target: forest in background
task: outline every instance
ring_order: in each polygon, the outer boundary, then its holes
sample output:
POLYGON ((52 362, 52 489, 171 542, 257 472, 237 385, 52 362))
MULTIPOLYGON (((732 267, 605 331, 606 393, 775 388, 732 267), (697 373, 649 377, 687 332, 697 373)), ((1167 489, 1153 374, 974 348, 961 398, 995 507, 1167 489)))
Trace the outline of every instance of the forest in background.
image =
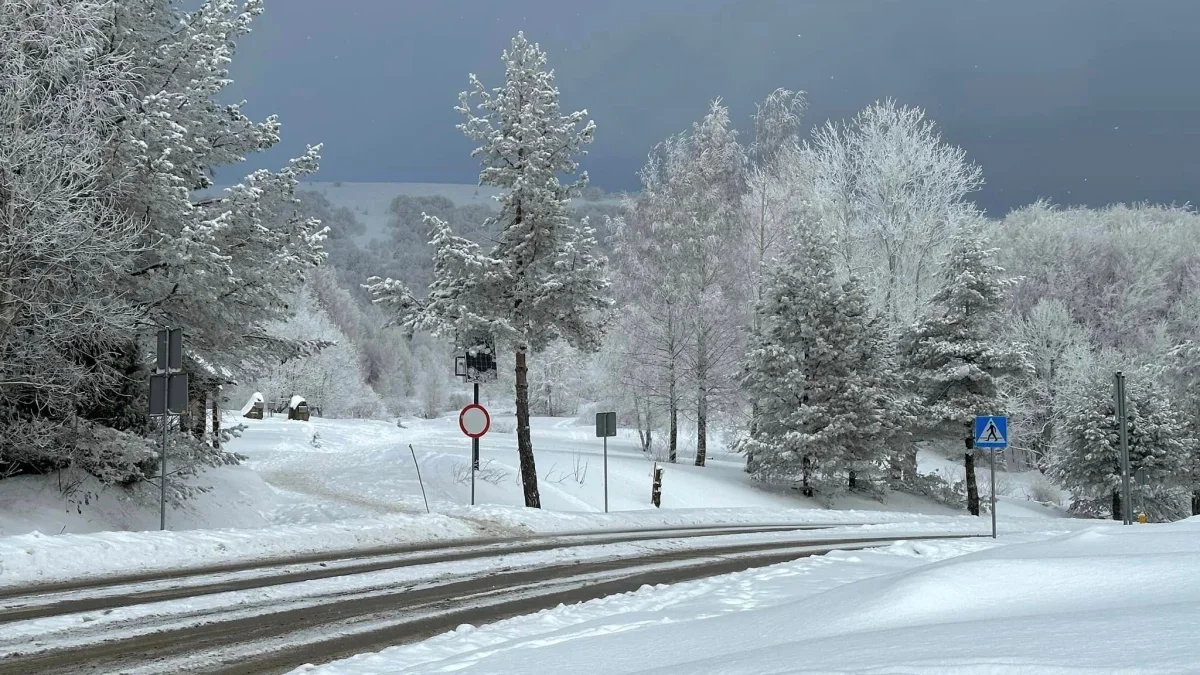
POLYGON ((451 375, 455 347, 445 330, 487 327, 518 360, 491 388, 516 394, 517 412, 572 416, 599 406, 618 410, 625 425, 638 428, 646 453, 703 466, 712 443, 746 457, 748 473, 765 482, 785 482, 826 500, 853 491, 885 499, 889 490, 912 491, 979 512, 974 453, 962 450, 968 422, 978 413, 1007 413, 1014 419, 1008 468, 1038 470, 1070 492, 1075 513, 1104 517, 1120 512, 1111 375, 1129 375, 1131 460, 1152 486, 1149 505, 1156 520, 1200 512, 1200 218, 1190 206, 1139 204, 1089 208, 1038 203, 1001 215, 983 215, 970 199, 985 176, 918 108, 881 100, 847 121, 809 122, 804 93, 778 89, 751 111, 730 111, 719 99, 648 152, 641 189, 618 204, 585 198, 586 174, 567 184, 589 144, 606 133, 582 112, 561 114, 545 53, 519 34, 505 54, 505 86, 489 90, 473 78, 459 105, 465 134, 480 144, 481 183, 503 189, 495 210, 434 197, 398 197, 391 203, 389 236, 362 246, 355 213, 299 186, 319 167, 319 145, 277 171, 259 171, 214 194, 214 173, 280 141, 278 119, 250 120, 238 106, 218 103, 238 41, 262 11, 261 2, 213 1, 190 13, 173 0, 123 0, 105 5, 29 0, 0 6, 0 318, 0 476, 82 470, 112 485, 133 485, 155 476, 158 448, 146 405, 154 332, 163 325, 184 327, 194 403, 173 441, 172 497, 181 500, 201 487, 189 480, 206 468, 240 461, 221 444, 239 431, 206 426, 213 406, 238 406, 256 390, 273 399, 300 392, 331 417, 437 416, 462 404, 466 392, 451 375), (914 457, 922 446, 962 458, 962 478, 919 474, 914 457), (446 313, 463 298, 469 316, 446 313), (543 102, 531 111, 513 105, 524 99, 543 102), (525 309, 503 313, 515 296, 525 309))

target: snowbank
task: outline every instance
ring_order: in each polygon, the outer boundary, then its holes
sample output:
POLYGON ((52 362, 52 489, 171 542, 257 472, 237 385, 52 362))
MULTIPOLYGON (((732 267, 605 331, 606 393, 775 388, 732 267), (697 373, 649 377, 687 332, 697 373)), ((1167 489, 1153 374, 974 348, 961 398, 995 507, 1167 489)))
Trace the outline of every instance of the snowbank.
POLYGON ((989 539, 900 543, 882 549, 837 553, 716 578, 660 587, 554 609, 477 628, 470 626, 418 643, 295 671, 318 675, 460 672, 466 674, 595 672, 601 662, 605 673, 722 674, 801 673, 960 673, 982 675, 1097 673, 1145 674, 1192 673, 1200 661, 1200 643, 1195 639, 1196 617, 1200 615, 1200 521, 1128 527, 1101 525, 1070 533, 1012 536, 995 543, 989 539))
POLYGON ((0 588, 147 572, 157 572, 304 555, 472 537, 478 534, 478 529, 465 521, 435 514, 416 516, 396 514, 368 520, 309 525, 282 526, 259 529, 198 530, 179 532, 108 532, 92 534, 51 536, 36 533, 0 538, 0 588))
POLYGON ((393 514, 371 518, 305 525, 282 525, 268 528, 143 532, 103 532, 91 534, 49 536, 37 532, 0 538, 0 588, 4 587, 208 567, 216 565, 273 560, 302 555, 351 553, 365 549, 481 537, 616 531, 697 526, 794 524, 853 525, 872 536, 898 529, 958 534, 982 534, 983 524, 976 518, 919 517, 903 514, 861 512, 809 511, 773 512, 765 510, 662 511, 615 514, 571 514, 521 508, 483 507, 458 509, 455 513, 393 514))
MULTIPOLYGON (((95 479, 78 471, 74 476, 79 482, 68 489, 68 495, 64 496, 64 486, 72 482, 68 471, 60 478, 56 473, 42 476, 24 475, 0 480, 0 537, 37 532, 49 534, 78 534, 107 531, 154 530, 159 529, 159 489, 154 483, 143 483, 130 488, 102 485, 95 479)), ((279 506, 277 493, 255 472, 241 465, 206 470, 191 481, 194 485, 210 488, 208 493, 198 495, 179 508, 169 508, 167 513, 168 527, 173 530, 208 528, 261 528, 272 524, 268 515, 279 506)))
POLYGON ((565 512, 485 505, 477 507, 444 507, 438 512, 476 521, 483 521, 510 530, 546 534, 601 530, 641 529, 657 527, 680 527, 714 525, 765 525, 788 524, 843 525, 903 523, 924 523, 965 524, 982 533, 984 525, 978 518, 963 516, 920 515, 911 513, 856 510, 836 511, 832 510, 744 508, 710 509, 671 509, 598 513, 565 512))

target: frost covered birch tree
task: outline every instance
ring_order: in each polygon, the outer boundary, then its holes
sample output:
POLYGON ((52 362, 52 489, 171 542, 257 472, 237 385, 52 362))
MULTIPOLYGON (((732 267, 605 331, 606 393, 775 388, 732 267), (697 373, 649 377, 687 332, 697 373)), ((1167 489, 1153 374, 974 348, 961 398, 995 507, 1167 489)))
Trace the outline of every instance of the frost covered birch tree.
POLYGON ((1013 391, 1007 397, 1007 406, 1013 414, 1010 424, 1013 438, 1009 448, 1024 455, 1026 465, 1045 470, 1056 441, 1056 429, 1062 423, 1061 394, 1064 378, 1070 362, 1078 358, 1077 354, 1088 349, 1089 341, 1087 331, 1073 320, 1065 303, 1051 297, 1038 302, 1026 317, 1011 317, 1006 335, 1027 354, 1030 367, 1025 376, 1014 382, 1013 391))
POLYGON ((737 266, 744 263, 741 201, 745 178, 745 153, 730 122, 728 110, 718 99, 711 104, 708 113, 687 132, 661 143, 643 175, 644 198, 652 205, 649 214, 651 239, 643 246, 661 258, 660 277, 655 280, 671 307, 680 309, 679 319, 688 339, 681 358, 692 391, 696 421, 696 466, 704 466, 707 454, 708 426, 712 406, 727 401, 734 389, 743 328, 749 320, 737 266))
POLYGON ((816 189, 828 223, 837 236, 849 271, 863 275, 876 290, 874 301, 896 328, 915 320, 937 287, 937 265, 955 231, 976 217, 976 208, 966 197, 983 183, 980 168, 967 162, 964 151, 944 142, 934 123, 926 118, 924 111, 887 100, 871 105, 846 124, 829 123, 814 132, 811 147, 816 176, 816 189))
POLYGON ((561 115, 556 80, 543 51, 519 32, 501 58, 505 66, 505 86, 489 90, 472 74, 472 91, 462 93, 458 110, 466 119, 459 127, 472 141, 480 143, 473 155, 481 158, 480 184, 503 189, 499 213, 484 223, 499 230, 497 242, 488 252, 469 240, 454 235, 448 223, 429 217, 435 259, 434 280, 425 299, 418 299, 400 281, 373 279, 370 287, 378 302, 393 305, 408 325, 465 336, 486 330, 514 349, 518 448, 526 507, 541 507, 529 422, 530 411, 527 356, 560 339, 583 351, 596 351, 600 346, 604 321, 611 308, 606 259, 593 253, 595 242, 592 228, 572 226, 565 204, 586 184, 586 171, 574 182, 562 185, 559 176, 576 174, 584 146, 592 142, 595 128, 584 110, 561 115))
MULTIPOLYGON (((643 189, 636 199, 625 204, 626 215, 615 223, 616 288, 627 307, 618 317, 618 330, 627 337, 620 353, 630 367, 622 381, 632 387, 637 397, 646 403, 645 416, 652 419, 655 408, 664 410, 667 424, 667 462, 677 462, 684 371, 683 360, 689 334, 685 319, 685 303, 681 297, 680 278, 676 272, 678 260, 671 242, 663 238, 662 231, 672 202, 662 165, 674 147, 670 141, 652 153, 642 173, 643 189)), ((652 427, 646 427, 647 436, 652 436, 652 427)))

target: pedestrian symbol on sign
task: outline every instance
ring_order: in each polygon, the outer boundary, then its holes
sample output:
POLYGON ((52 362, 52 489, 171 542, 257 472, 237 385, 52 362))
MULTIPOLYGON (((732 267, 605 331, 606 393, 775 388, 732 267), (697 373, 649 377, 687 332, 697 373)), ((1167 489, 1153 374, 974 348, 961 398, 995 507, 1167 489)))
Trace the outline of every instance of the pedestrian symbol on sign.
POLYGON ((990 420, 986 428, 984 439, 985 442, 997 442, 1001 440, 998 431, 994 422, 990 420))

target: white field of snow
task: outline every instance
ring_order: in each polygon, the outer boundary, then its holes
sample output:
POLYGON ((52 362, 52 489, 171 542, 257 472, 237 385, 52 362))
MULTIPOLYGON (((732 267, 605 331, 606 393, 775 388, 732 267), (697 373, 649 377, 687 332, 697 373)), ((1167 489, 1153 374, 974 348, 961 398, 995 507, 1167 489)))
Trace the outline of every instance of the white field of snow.
MULTIPOLYGON (((82 487, 95 492, 84 505, 65 505, 55 477, 17 477, 0 482, 0 584, 8 585, 177 568, 460 538, 714 524, 840 523, 944 523, 949 528, 986 527, 987 522, 912 496, 894 494, 886 505, 863 498, 846 499, 831 511, 791 490, 764 491, 743 472, 741 459, 716 452, 706 468, 692 466, 688 455, 664 471, 663 508, 656 509, 649 503, 653 460, 643 455, 628 429, 609 441, 609 515, 603 514, 603 449, 591 426, 579 426, 574 419, 534 418, 532 429, 544 510, 524 509, 514 433, 489 433, 481 443, 482 470, 476 484, 477 507, 470 507, 469 442, 460 432, 454 414, 434 420, 405 420, 405 428, 383 421, 313 419, 306 423, 279 416, 250 421, 230 414, 224 424, 245 424, 244 434, 229 446, 249 458, 244 466, 211 470, 196 480, 213 490, 168 513, 169 532, 158 532, 157 489, 145 484, 134 490, 103 488, 87 480, 82 487), (415 449, 432 514, 426 514, 409 443, 415 449)), ((1061 513, 1013 498, 1001 504, 1001 529, 1026 531, 1061 513)), ((511 417, 498 416, 497 428, 514 429, 511 417)))
POLYGON ((529 672, 552 674, 581 672, 685 674, 706 673, 760 675, 788 673, 986 675, 1168 674, 1197 672, 1200 656, 1200 518, 1177 524, 1124 526, 1067 520, 1042 522, 1067 526, 1075 531, 1006 535, 998 541, 908 542, 868 551, 840 552, 720 577, 652 588, 516 618, 481 627, 466 626, 422 642, 294 672, 310 675, 382 675, 456 672, 471 675, 529 672))

